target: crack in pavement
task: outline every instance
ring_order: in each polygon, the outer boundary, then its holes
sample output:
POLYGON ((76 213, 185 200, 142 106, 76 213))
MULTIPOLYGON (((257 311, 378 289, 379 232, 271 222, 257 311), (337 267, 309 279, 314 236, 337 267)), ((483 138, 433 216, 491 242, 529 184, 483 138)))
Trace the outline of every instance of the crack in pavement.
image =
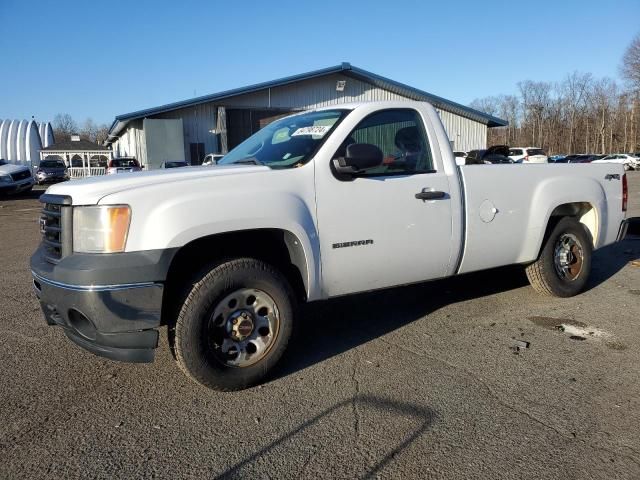
MULTIPOLYGON (((472 381, 477 383, 484 387, 493 398, 502 406, 514 412, 525 416, 536 423, 554 432, 558 435, 566 439, 577 440, 590 448, 604 451, 613 455, 628 459, 640 467, 640 462, 632 456, 615 452, 604 446, 590 444, 586 440, 575 437, 572 433, 563 432, 554 426, 541 420, 529 412, 506 402, 485 382, 479 377, 463 367, 458 366, 440 358, 429 355, 423 352, 419 352, 387 340, 380 338, 382 342, 388 345, 399 349, 411 354, 441 363, 455 370, 464 372, 472 381)), ((626 445, 620 445, 633 451, 637 454, 632 448, 626 445)))

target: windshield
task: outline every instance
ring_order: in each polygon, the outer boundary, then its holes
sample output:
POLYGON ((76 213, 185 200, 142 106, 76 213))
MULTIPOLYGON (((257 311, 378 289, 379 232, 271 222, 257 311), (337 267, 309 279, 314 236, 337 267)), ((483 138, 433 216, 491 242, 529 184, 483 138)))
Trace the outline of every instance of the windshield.
POLYGON ((50 160, 40 161, 40 167, 43 168, 65 168, 65 164, 61 161, 50 160))
POLYGON ((537 155, 545 155, 545 152, 541 149, 528 149, 528 155, 532 156, 537 155))
POLYGON ((134 159, 124 159, 120 158, 122 159, 113 159, 110 166, 119 168, 126 167, 137 167, 138 165, 136 160, 134 159))
POLYGON ((225 165, 237 163, 244 163, 269 166, 278 169, 297 167, 307 162, 315 152, 322 142, 345 115, 348 110, 324 110, 305 113, 284 118, 273 122, 250 137, 228 153, 218 161, 218 165, 225 165))

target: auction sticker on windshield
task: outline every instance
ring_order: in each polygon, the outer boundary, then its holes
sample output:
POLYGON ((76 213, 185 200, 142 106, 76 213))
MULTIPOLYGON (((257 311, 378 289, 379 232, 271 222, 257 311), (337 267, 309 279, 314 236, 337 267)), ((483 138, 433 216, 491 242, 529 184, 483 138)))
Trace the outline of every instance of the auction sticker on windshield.
POLYGON ((330 130, 331 126, 327 125, 319 125, 317 126, 310 126, 298 128, 296 131, 291 134, 291 136, 310 135, 322 137, 330 130))

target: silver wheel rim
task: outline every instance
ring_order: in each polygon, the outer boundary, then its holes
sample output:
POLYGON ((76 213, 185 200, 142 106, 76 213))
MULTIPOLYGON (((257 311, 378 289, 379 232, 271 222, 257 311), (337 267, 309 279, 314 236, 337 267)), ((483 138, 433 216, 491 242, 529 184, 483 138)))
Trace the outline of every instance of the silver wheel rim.
POLYGON ((243 288, 235 291, 224 297, 216 306, 210 317, 208 331, 209 343, 216 359, 227 366, 236 367, 246 367, 254 364, 264 358, 272 347, 279 332, 280 316, 275 302, 271 296, 262 290, 243 288))
POLYGON ((582 270, 584 257, 582 247, 576 236, 572 234, 566 233, 561 235, 556 244, 554 252, 554 266, 559 277, 564 280, 573 281, 578 278, 582 270))

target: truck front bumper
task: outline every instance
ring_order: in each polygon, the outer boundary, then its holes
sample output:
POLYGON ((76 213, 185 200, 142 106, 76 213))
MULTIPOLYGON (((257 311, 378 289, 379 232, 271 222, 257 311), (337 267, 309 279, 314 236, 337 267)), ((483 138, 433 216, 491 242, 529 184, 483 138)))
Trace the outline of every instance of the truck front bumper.
POLYGON ((13 194, 17 194, 33 187, 35 183, 34 177, 29 177, 28 179, 19 181, 18 182, 14 182, 8 185, 4 185, 0 184, 0 194, 5 194, 9 195, 13 194))
POLYGON ((120 361, 131 362, 151 362, 154 358, 154 350, 157 346, 159 334, 154 328, 160 326, 163 284, 153 282, 123 285, 78 286, 65 284, 47 279, 32 271, 34 291, 40 302, 46 321, 49 325, 61 326, 68 338, 83 348, 97 355, 120 361))

